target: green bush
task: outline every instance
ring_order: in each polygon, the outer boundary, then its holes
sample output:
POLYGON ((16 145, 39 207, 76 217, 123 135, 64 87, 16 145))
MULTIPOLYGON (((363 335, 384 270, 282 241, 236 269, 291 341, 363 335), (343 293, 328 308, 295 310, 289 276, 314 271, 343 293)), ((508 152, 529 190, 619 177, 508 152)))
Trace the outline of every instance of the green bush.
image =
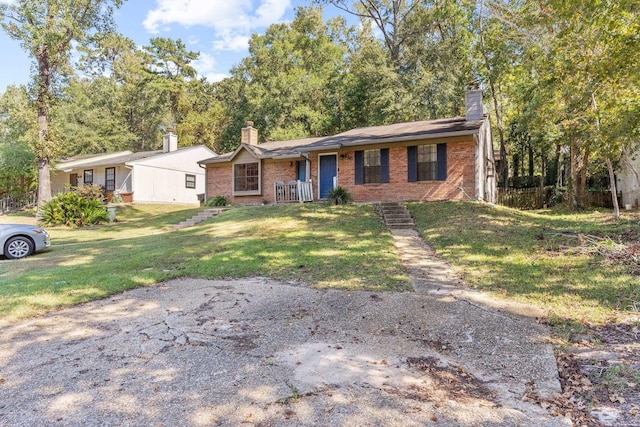
POLYGON ((209 207, 218 206, 226 206, 228 205, 228 201, 226 197, 220 195, 209 199, 205 202, 205 205, 209 207))
POLYGON ((82 226, 105 222, 109 220, 108 214, 102 202, 94 199, 86 199, 82 197, 76 192, 60 193, 42 207, 41 219, 44 223, 52 225, 82 226))
POLYGON ((342 187, 338 186, 330 191, 327 196, 328 202, 329 200, 332 204, 339 205, 347 204, 352 201, 352 197, 348 191, 342 187))

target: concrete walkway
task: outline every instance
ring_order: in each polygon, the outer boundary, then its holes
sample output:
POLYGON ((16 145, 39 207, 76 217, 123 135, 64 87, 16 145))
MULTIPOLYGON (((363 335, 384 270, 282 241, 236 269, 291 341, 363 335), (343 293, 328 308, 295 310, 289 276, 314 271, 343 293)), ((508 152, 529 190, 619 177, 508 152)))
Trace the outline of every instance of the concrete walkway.
POLYGON ((435 250, 422 239, 416 230, 392 230, 395 245, 417 293, 428 295, 442 303, 454 308, 458 313, 455 320, 443 334, 455 349, 454 353, 480 377, 487 375, 492 378, 500 378, 507 383, 520 383, 507 386, 509 390, 520 392, 523 385, 533 384, 536 392, 541 396, 550 396, 560 391, 557 368, 550 339, 550 331, 535 320, 545 315, 534 307, 522 304, 495 300, 478 291, 465 287, 461 278, 454 273, 448 263, 436 254, 435 250))

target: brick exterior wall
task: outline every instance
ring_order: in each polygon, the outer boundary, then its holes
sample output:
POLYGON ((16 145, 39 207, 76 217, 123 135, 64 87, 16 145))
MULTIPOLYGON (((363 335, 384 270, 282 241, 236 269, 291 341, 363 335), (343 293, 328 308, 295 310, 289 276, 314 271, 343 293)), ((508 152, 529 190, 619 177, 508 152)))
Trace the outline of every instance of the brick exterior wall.
MULTIPOLYGON (((471 197, 475 197, 475 142, 471 140, 462 140, 458 139, 428 141, 428 143, 447 143, 447 179, 443 181, 430 181, 408 182, 407 146, 427 143, 427 141, 398 144, 385 144, 357 147, 358 150, 377 148, 389 148, 389 183, 379 184, 355 184, 355 149, 342 149, 337 151, 338 165, 338 184, 348 190, 356 202, 397 201, 420 201, 465 200, 464 193, 458 188, 461 184, 471 197)), ((207 164, 207 198, 223 195, 233 204, 251 204, 274 203, 274 181, 286 182, 296 179, 296 161, 264 159, 262 163, 262 196, 244 196, 234 197, 232 193, 232 163, 207 164)), ((314 199, 318 198, 318 152, 309 154, 314 199)))
POLYGON ((262 194, 253 196, 233 196, 233 163, 207 164, 207 198, 211 198, 220 195, 225 196, 230 203, 234 204, 257 205, 264 203, 275 203, 274 188, 275 181, 282 181, 286 183, 291 180, 297 180, 296 160, 283 160, 263 159, 261 170, 262 194))

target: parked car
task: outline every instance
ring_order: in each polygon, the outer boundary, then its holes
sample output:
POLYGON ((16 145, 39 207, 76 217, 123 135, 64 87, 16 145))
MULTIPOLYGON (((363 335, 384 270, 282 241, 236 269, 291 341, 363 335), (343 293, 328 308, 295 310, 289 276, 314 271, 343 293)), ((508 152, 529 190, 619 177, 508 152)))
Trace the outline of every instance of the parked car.
POLYGON ((50 246, 50 238, 47 232, 42 228, 38 226, 19 224, 0 224, 0 248, 5 257, 11 259, 15 259, 24 257, 30 255, 35 251, 43 250, 50 246))

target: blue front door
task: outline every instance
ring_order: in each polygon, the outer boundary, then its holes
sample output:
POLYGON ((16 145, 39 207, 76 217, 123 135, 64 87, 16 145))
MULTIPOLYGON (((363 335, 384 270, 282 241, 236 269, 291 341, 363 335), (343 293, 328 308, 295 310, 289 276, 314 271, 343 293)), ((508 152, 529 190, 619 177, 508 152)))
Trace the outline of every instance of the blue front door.
POLYGON ((333 189, 334 179, 337 175, 337 155, 323 155, 319 157, 320 172, 319 170, 320 175, 319 179, 320 197, 321 199, 326 198, 329 191, 333 189))

